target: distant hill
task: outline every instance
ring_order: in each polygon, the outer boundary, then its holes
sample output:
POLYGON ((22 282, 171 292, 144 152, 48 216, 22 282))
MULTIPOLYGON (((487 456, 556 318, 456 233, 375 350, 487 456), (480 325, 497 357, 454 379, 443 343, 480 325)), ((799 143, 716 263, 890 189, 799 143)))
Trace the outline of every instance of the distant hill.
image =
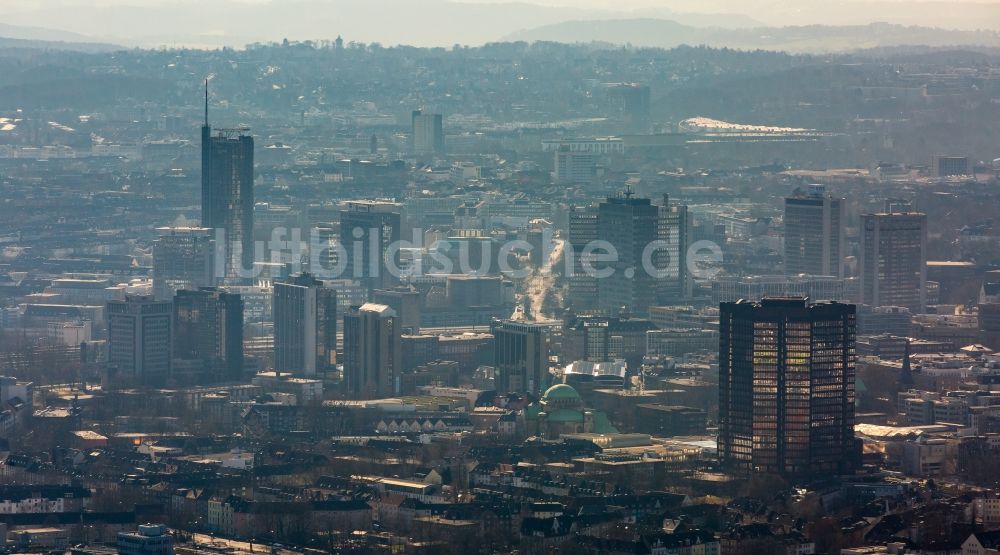
POLYGON ((549 41, 567 43, 601 42, 639 46, 670 48, 684 44, 745 49, 759 49, 806 53, 815 53, 914 45, 935 46, 1000 46, 1000 33, 993 31, 963 31, 879 23, 855 26, 832 26, 818 25, 787 27, 762 27, 747 29, 698 28, 663 19, 620 19, 599 21, 571 21, 538 27, 507 35, 504 40, 519 41, 549 41))
POLYGON ((0 48, 44 49, 45 50, 63 50, 83 52, 104 52, 120 50, 125 47, 104 43, 77 42, 38 40, 11 38, 0 35, 0 48))
POLYGON ((96 41, 84 35, 67 31, 56 30, 38 27, 19 26, 0 23, 0 47, 13 48, 34 48, 71 50, 87 52, 97 52, 122 49, 122 47, 96 41))

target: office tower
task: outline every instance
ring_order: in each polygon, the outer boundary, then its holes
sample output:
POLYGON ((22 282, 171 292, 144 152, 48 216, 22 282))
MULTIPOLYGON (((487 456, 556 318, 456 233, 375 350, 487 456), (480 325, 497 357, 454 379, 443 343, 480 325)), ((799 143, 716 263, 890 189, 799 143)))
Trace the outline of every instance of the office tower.
POLYGON ((420 110, 416 110, 411 113, 412 135, 412 144, 413 152, 420 154, 436 153, 440 153, 444 151, 444 135, 441 114, 425 114, 420 110))
POLYGON ((686 259, 689 242, 689 223, 687 206, 679 203, 671 203, 668 195, 663 194, 663 204, 659 207, 658 238, 664 246, 656 250, 653 258, 654 266, 664 272, 657 280, 658 287, 657 294, 659 302, 665 304, 675 303, 690 296, 690 283, 686 259))
POLYGON ((649 132, 650 120, 650 90, 649 86, 636 83, 622 83, 608 88, 608 99, 613 111, 620 115, 625 125, 626 130, 639 133, 649 132))
POLYGON ((994 351, 1000 350, 1000 269, 986 272, 982 283, 978 301, 978 314, 977 318, 980 335, 980 342, 994 351))
POLYGON ((860 281, 861 303, 873 306, 896 306, 905 307, 915 314, 924 313, 926 308, 926 266, 927 220, 924 213, 908 212, 904 213, 884 213, 861 215, 860 281))
POLYGON ((409 334, 415 334, 419 333, 421 314, 421 294, 411 286, 399 286, 391 289, 378 289, 373 292, 372 299, 373 303, 387 305, 397 314, 402 332, 409 334))
POLYGON ((225 230, 226 278, 237 277, 237 263, 248 271, 252 269, 254 259, 253 236, 254 184, 254 141, 247 128, 231 129, 217 129, 214 137, 208 121, 208 89, 206 80, 205 97, 205 119, 202 129, 202 201, 201 226, 225 230))
POLYGON ((172 301, 158 301, 148 296, 130 296, 122 300, 107 301, 106 316, 108 323, 108 371, 111 381, 154 386, 165 385, 171 375, 172 363, 173 327, 172 321, 173 311, 172 301))
POLYGON ((387 262, 386 258, 390 246, 401 241, 401 219, 399 204, 381 201, 353 201, 347 203, 346 209, 340 212, 340 239, 346 253, 346 260, 341 278, 359 280, 370 295, 373 290, 391 288, 396 284, 398 276, 391 271, 392 267, 399 268, 399 249, 392 250, 393 261, 387 262))
POLYGON ((367 303, 360 306, 351 308, 344 316, 344 352, 343 379, 346 394, 353 399, 368 399, 386 397, 399 394, 400 390, 402 362, 401 357, 401 332, 399 318, 389 306, 373 303, 367 303))
POLYGON ((153 242, 152 250, 153 260, 153 295, 158 300, 171 300, 176 291, 182 289, 195 290, 199 288, 212 286, 215 281, 215 247, 212 228, 190 227, 163 227, 157 229, 161 236, 153 242))
POLYGON ((334 370, 336 361, 337 317, 337 291, 324 286, 323 282, 306 273, 292 275, 286 280, 275 283, 273 291, 274 351, 274 366, 276 371, 292 373, 301 376, 311 377, 334 370))
POLYGON ((572 256, 571 272, 568 278, 569 294, 567 300, 570 307, 575 310, 588 310, 598 307, 598 280, 586 268, 596 268, 595 253, 587 250, 587 246, 598 240, 598 211, 596 206, 571 207, 568 216, 567 254, 572 256))
POLYGON ((773 298, 758 303, 743 301, 720 304, 719 409, 719 456, 724 467, 734 472, 803 475, 829 474, 847 471, 857 463, 854 438, 855 364, 855 306, 831 302, 812 304, 805 298, 773 298))
POLYGON ((620 196, 610 197, 598 207, 598 238, 613 245, 617 251, 617 259, 606 266, 615 272, 608 277, 598 278, 599 308, 611 314, 617 314, 623 309, 636 314, 644 314, 656 303, 657 280, 654 274, 643 266, 643 255, 646 248, 659 238, 659 208, 645 198, 634 198, 629 190, 620 196))
POLYGON ((502 393, 513 392, 539 394, 549 386, 547 330, 545 325, 512 321, 494 321, 491 326, 491 332, 494 337, 494 363, 497 392, 502 393))
POLYGON ((244 304, 240 295, 226 292, 213 288, 202 288, 197 290, 181 290, 176 293, 173 303, 175 332, 173 355, 176 360, 201 362, 201 382, 237 381, 243 376, 243 318, 244 304))
POLYGON ((822 186, 813 185, 807 193, 799 190, 785 200, 784 224, 785 234, 785 272, 790 275, 806 274, 824 276, 844 277, 843 264, 846 243, 844 229, 844 201, 826 194, 822 186))
POLYGON ((596 155, 588 152, 569 151, 567 147, 563 147, 555 152, 554 173, 554 181, 559 184, 589 183, 593 181, 597 171, 596 155))

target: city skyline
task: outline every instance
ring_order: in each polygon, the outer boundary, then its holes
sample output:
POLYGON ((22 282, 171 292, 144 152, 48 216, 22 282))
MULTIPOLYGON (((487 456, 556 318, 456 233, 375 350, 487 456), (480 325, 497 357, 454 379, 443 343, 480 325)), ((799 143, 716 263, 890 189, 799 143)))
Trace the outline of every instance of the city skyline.
MULTIPOLYGON (((930 30, 890 24, 841 26, 844 4, 803 4, 783 17, 820 19, 822 26, 777 29, 740 14, 707 13, 731 3, 675 3, 629 11, 640 1, 592 10, 601 0, 565 7, 494 3, 210 0, 196 3, 83 4, 1 6, 0 85, 0 552, 149 555, 253 554, 649 555, 986 555, 1000 545, 1000 217, 1000 54, 991 31, 930 30), (138 41, 245 40, 240 48, 126 48, 83 42, 110 30, 138 41), (93 36, 17 32, 32 7, 36 24, 85 26, 93 36), (408 44, 422 36, 446 47, 387 47, 366 35, 408 44), (309 28, 333 37, 307 41, 309 28), (612 11, 641 18, 603 20, 612 11), (457 36, 480 45, 452 47, 457 36)), ((954 4, 935 24, 987 19, 992 5, 954 4)), ((788 5, 763 1, 739 7, 764 20, 788 5)), ((887 3, 847 4, 857 18, 877 18, 887 3)), ((898 5, 895 22, 924 16, 898 5)))

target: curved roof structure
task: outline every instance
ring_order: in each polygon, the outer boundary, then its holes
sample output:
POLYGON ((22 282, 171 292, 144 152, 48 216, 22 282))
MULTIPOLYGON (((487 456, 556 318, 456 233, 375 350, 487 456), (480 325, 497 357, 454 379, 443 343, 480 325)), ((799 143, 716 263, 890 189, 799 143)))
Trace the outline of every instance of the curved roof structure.
POLYGON ((580 398, 578 392, 571 386, 564 384, 557 384, 550 387, 543 395, 543 400, 576 400, 580 398))

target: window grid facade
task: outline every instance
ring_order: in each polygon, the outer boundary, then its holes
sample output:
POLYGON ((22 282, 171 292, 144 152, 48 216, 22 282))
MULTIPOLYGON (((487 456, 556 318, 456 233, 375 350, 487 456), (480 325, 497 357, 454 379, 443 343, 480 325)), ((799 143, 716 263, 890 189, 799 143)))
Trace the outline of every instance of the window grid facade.
POLYGON ((854 464, 854 424, 855 306, 836 303, 808 304, 807 299, 766 299, 759 303, 740 302, 720 304, 720 419, 719 452, 723 465, 733 471, 796 475, 844 472, 854 464))

